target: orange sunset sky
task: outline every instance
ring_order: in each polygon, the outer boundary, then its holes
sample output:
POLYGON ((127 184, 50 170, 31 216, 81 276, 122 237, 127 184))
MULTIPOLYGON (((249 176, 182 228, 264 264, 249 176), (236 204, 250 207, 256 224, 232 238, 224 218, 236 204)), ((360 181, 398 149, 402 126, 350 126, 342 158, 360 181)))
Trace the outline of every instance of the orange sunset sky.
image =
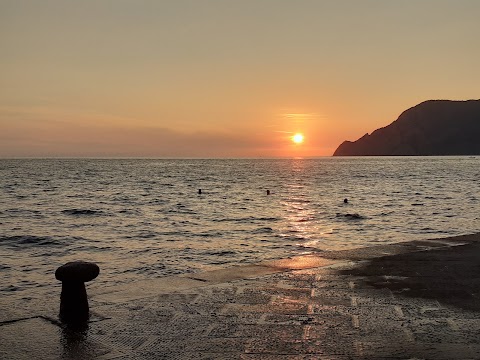
POLYGON ((212 0, 138 1, 112 0, 58 1, 0 0, 0 157, 258 157, 329 156, 343 140, 354 140, 395 120, 402 111, 427 99, 447 99, 460 100, 480 98, 480 0, 330 0, 212 0), (290 139, 296 131, 305 134, 304 142, 296 145, 290 139))

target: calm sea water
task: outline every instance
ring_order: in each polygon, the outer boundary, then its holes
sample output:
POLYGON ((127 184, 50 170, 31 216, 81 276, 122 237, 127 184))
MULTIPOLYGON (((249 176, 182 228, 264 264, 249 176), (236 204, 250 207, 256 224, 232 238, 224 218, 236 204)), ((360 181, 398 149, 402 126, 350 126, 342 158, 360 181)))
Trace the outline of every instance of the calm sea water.
POLYGON ((0 294, 13 296, 53 285, 55 268, 67 262, 79 259, 98 263, 102 270, 98 282, 105 285, 255 262, 313 252, 436 237, 443 237, 480 231, 480 157, 377 157, 373 158, 342 158, 258 160, 125 160, 99 159, 0 160, 0 294))

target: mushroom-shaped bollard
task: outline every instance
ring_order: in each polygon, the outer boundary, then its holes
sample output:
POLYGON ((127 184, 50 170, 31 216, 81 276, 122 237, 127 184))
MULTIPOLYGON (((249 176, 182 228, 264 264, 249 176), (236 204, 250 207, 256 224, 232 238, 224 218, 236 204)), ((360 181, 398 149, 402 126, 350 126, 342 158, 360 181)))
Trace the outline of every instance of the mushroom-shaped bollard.
POLYGON ((84 282, 90 281, 96 278, 100 271, 99 267, 94 263, 79 261, 67 263, 58 268, 55 273, 56 279, 62 281, 62 285, 60 311, 60 318, 63 322, 70 323, 86 322, 89 317, 89 309, 87 296, 84 282))

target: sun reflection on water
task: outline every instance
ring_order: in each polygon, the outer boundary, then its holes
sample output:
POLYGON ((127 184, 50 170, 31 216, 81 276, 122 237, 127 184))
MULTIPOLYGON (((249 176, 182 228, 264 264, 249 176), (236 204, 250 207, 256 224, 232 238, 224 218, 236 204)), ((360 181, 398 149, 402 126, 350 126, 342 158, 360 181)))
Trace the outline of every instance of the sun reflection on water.
POLYGON ((280 236, 294 240, 297 247, 306 248, 299 253, 304 254, 312 253, 313 249, 318 248, 319 240, 319 234, 326 236, 334 231, 331 229, 326 229, 317 223, 318 213, 315 200, 317 194, 311 193, 314 186, 305 176, 307 160, 301 159, 294 159, 291 163, 291 177, 286 186, 285 198, 281 201, 281 205, 285 208, 285 220, 286 227, 281 232, 280 236))

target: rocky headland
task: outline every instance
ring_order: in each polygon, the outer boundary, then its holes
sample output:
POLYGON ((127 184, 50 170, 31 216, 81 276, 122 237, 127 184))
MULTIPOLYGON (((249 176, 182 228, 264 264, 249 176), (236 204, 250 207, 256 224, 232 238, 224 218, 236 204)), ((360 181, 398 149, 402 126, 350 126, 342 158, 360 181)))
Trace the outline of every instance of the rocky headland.
POLYGON ((375 130, 372 134, 367 134, 355 141, 344 141, 334 152, 333 156, 405 156, 464 155, 480 155, 480 100, 455 101, 447 100, 430 100, 421 103, 405 111, 393 122, 388 126, 375 130))

